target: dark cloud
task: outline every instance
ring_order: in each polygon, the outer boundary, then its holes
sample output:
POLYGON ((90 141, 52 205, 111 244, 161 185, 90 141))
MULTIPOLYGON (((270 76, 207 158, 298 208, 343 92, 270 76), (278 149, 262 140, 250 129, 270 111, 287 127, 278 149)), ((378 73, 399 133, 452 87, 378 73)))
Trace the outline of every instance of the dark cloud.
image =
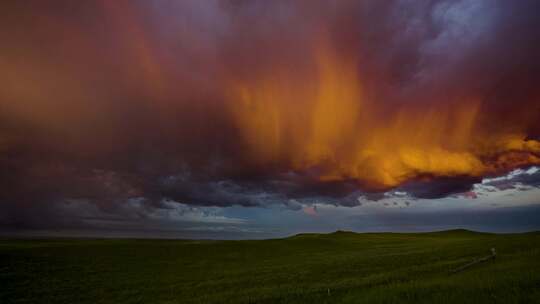
POLYGON ((495 188, 496 190, 500 190, 517 189, 524 186, 526 190, 529 187, 540 187, 540 171, 538 167, 532 167, 526 170, 520 169, 513 171, 507 175, 499 177, 487 179, 482 182, 482 186, 486 186, 495 188))
POLYGON ((472 189, 473 184, 481 182, 481 178, 473 178, 465 177, 459 178, 454 177, 450 178, 438 178, 434 180, 422 181, 412 181, 398 188, 400 190, 406 192, 416 198, 433 199, 445 197, 454 194, 467 192, 472 189))
MULTIPOLYGON (((423 108, 456 97, 473 96, 481 101, 480 135, 514 131, 532 139, 540 137, 540 92, 538 85, 540 78, 540 31, 540 1, 341 1, 299 1, 101 1, 78 3, 71 1, 5 1, 0 4, 0 161, 0 223, 12 227, 73 227, 81 224, 80 215, 96 208, 95 217, 139 218, 170 207, 163 202, 170 201, 196 206, 257 206, 280 205, 299 211, 303 203, 312 202, 349 206, 359 205, 358 196, 375 201, 382 199, 386 190, 350 176, 323 179, 332 160, 296 171, 292 160, 281 156, 271 163, 253 161, 249 152, 252 147, 244 140, 241 128, 231 121, 225 87, 231 83, 253 81, 270 70, 275 83, 285 74, 312 75, 314 55, 310 45, 325 34, 340 56, 357 58, 363 72, 361 79, 367 99, 384 100, 373 115, 384 124, 399 106, 423 108), (141 202, 135 213, 129 206, 134 199, 141 202)), ((396 188, 418 198, 437 198, 468 191, 483 177, 455 174, 422 176, 421 168, 413 168, 410 178, 396 188)), ((506 173, 509 163, 527 166, 533 156, 540 157, 534 147, 520 147, 505 151, 494 151, 482 155, 482 161, 496 164, 493 173, 506 173)), ((536 174, 514 176, 511 181, 493 181, 489 184, 498 189, 506 189, 520 183, 537 187, 540 180, 536 174)), ((367 157, 365 167, 383 170, 380 164, 367 157)), ((292 140, 284 138, 285 146, 297 149, 292 140)))

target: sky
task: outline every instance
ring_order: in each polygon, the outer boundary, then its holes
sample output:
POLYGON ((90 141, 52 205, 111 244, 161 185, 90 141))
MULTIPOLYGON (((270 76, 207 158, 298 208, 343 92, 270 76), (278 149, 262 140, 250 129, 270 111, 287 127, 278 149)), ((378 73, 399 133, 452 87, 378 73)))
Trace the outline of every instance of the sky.
POLYGON ((151 0, 30 0, 0 2, 0 235, 245 239, 281 237, 298 233, 342 230, 367 231, 417 232, 459 228, 495 232, 540 231, 540 1, 530 0, 512 1, 494 0, 366 1, 151 0))

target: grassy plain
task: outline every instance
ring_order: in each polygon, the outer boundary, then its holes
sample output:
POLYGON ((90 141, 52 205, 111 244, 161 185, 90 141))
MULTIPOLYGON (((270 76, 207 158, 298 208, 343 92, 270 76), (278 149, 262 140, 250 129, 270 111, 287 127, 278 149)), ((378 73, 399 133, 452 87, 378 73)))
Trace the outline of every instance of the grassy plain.
POLYGON ((540 303, 540 233, 497 235, 456 230, 444 232, 415 234, 392 234, 388 233, 360 234, 341 232, 329 234, 304 234, 284 239, 248 241, 143 240, 72 240, 66 239, 0 240, 0 303, 261 303, 540 303), (492 247, 496 248, 498 257, 455 274, 449 272, 474 259, 489 255, 492 247))

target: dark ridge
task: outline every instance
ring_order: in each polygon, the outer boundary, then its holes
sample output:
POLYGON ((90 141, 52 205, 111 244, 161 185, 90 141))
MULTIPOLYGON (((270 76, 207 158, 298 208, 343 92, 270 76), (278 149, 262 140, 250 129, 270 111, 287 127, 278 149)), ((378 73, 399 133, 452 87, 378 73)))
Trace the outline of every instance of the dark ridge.
MULTIPOLYGON (((287 238, 299 238, 312 237, 335 236, 346 236, 359 235, 357 236, 366 235, 372 235, 376 234, 385 235, 419 235, 417 236, 426 235, 469 235, 494 234, 494 233, 481 232, 464 229, 450 229, 452 230, 447 230, 428 232, 355 232, 351 231, 339 230, 329 233, 299 233, 287 238)), ((531 233, 540 233, 540 232, 528 232, 531 233)))
POLYGON ((351 231, 341 230, 337 230, 334 232, 328 234, 333 235, 337 235, 354 234, 358 234, 358 233, 351 231))
POLYGON ((450 230, 446 230, 430 232, 422 233, 420 234, 437 234, 439 235, 444 234, 448 234, 457 235, 455 234, 462 235, 467 235, 484 234, 488 234, 490 233, 474 231, 466 229, 452 229, 450 230))

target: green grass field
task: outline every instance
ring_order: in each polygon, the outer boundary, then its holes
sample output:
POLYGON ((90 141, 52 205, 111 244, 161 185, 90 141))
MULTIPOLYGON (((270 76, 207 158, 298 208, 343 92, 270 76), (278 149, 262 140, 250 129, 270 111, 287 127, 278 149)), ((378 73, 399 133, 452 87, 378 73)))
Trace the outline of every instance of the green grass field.
POLYGON ((283 239, 252 241, 128 240, 0 240, 0 303, 287 303, 540 303, 540 233, 504 235, 484 234, 457 230, 444 232, 417 234, 358 234, 343 232, 328 234, 306 234, 283 239), (497 257, 453 275, 450 271, 477 258, 488 255, 492 246, 497 249, 497 257))

